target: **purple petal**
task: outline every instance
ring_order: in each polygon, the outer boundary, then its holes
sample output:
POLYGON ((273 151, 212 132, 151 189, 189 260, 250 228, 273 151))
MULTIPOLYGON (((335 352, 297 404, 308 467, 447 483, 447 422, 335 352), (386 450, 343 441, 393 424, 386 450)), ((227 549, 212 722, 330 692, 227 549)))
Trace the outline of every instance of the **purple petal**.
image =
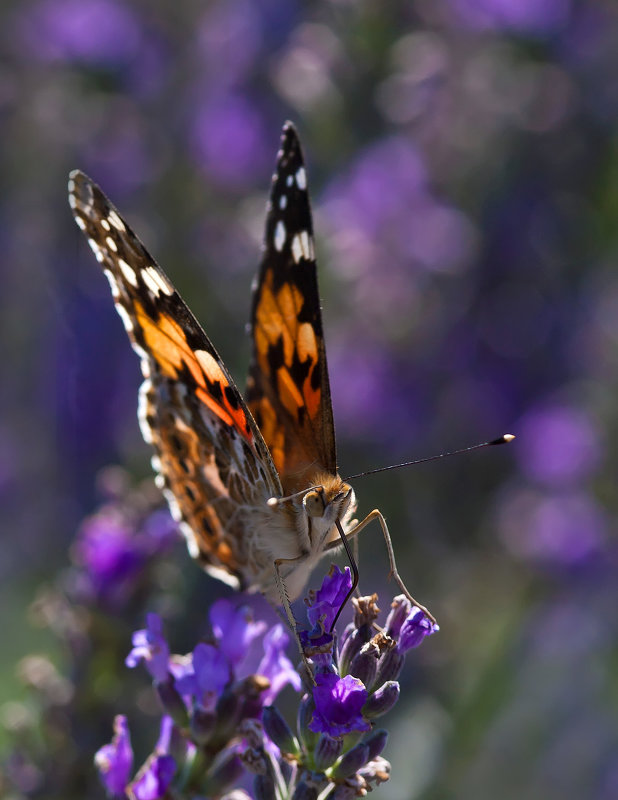
POLYGON ((214 603, 210 611, 210 621, 220 649, 226 656, 233 667, 237 666, 245 657, 253 640, 264 632, 266 628, 266 623, 262 621, 254 622, 252 610, 248 606, 235 607, 229 600, 223 599, 214 603))
POLYGON ((212 645, 201 643, 195 647, 193 654, 193 667, 197 683, 198 693, 195 699, 201 707, 207 710, 213 710, 217 699, 230 679, 230 667, 225 655, 212 645))
POLYGON ((408 650, 419 646, 425 637, 434 633, 439 630, 439 626, 428 619, 422 610, 415 606, 413 606, 407 618, 403 623, 399 634, 397 648, 400 653, 404 653, 408 650))
POLYGON ((352 586, 351 572, 349 566, 342 572, 338 566, 332 565, 330 571, 325 577, 319 590, 309 592, 307 615, 310 624, 314 627, 319 620, 323 620, 325 630, 329 631, 340 609, 352 586))
POLYGON ((142 660, 155 681, 163 682, 167 679, 170 654, 169 648, 162 632, 162 619, 156 614, 150 612, 147 616, 147 627, 134 633, 132 639, 133 647, 125 660, 126 665, 131 668, 136 667, 142 660))
POLYGON ((349 675, 342 678, 333 673, 316 673, 316 685, 312 691, 316 709, 309 724, 309 729, 314 732, 325 733, 333 737, 340 736, 355 730, 364 731, 369 730, 370 726, 369 722, 363 718, 361 710, 368 697, 367 690, 361 681, 349 675))
POLYGON ((125 797, 125 788, 128 784, 133 762, 133 755, 126 715, 117 715, 114 721, 114 735, 111 743, 100 748, 95 755, 95 763, 107 792, 113 796, 125 797))
POLYGON ((153 755, 147 760, 130 786, 131 796, 138 800, 158 800, 164 797, 170 785, 176 769, 176 765, 173 757, 166 755, 153 755))
POLYGON ((296 691, 300 691, 301 685, 301 680, 292 663, 287 657, 284 652, 289 642, 289 636, 284 630, 282 625, 278 624, 264 636, 264 655, 255 673, 262 675, 270 681, 270 688, 261 695, 261 702, 265 705, 270 705, 285 685, 290 684, 296 691))
POLYGON ((118 590, 119 586, 129 581, 142 566, 144 562, 144 556, 141 545, 135 531, 113 507, 106 507, 98 513, 88 518, 80 529, 73 551, 76 563, 86 571, 92 592, 98 599, 106 599, 118 590))

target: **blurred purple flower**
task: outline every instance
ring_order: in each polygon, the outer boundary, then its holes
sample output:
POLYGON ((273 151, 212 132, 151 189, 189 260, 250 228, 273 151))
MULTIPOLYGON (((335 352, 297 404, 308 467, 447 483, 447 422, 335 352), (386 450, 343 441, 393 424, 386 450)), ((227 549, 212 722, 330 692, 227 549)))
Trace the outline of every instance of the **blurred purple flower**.
POLYGON ((338 566, 333 564, 324 579, 319 590, 309 590, 309 598, 305 601, 307 605, 307 616, 310 624, 314 626, 318 621, 322 621, 326 630, 330 630, 339 611, 352 586, 352 580, 350 568, 346 566, 343 572, 338 566))
POLYGON ((176 765, 173 757, 169 755, 156 755, 152 754, 148 759, 139 772, 136 778, 129 786, 130 796, 136 800, 159 800, 165 796, 170 785, 176 769, 176 765))
POLYGON ((409 140, 403 137, 392 137, 373 144, 364 152, 344 177, 337 178, 327 189, 321 210, 326 224, 331 230, 332 244, 350 277, 370 281, 373 289, 379 294, 395 286, 407 296, 411 290, 409 269, 414 265, 430 270, 451 270, 470 257, 471 225, 459 211, 438 201, 430 191, 425 164, 420 153, 409 140), (403 267, 406 280, 396 281, 403 267), (385 268, 389 277, 385 281, 385 268))
POLYGON ((137 17, 126 5, 115 0, 43 0, 33 5, 29 4, 24 15, 19 19, 18 30, 20 41, 32 57, 45 60, 75 60, 87 63, 115 64, 133 59, 139 46, 142 34, 137 17))
POLYGON ((564 405, 554 404, 533 410, 524 418, 518 427, 519 434, 516 444, 516 449, 522 469, 529 478, 547 486, 558 488, 575 484, 590 476, 599 464, 602 454, 600 435, 594 422, 585 411, 564 405))
POLYGON ((132 639, 133 648, 125 660, 127 666, 134 669, 142 660, 148 671, 156 682, 162 683, 168 679, 170 653, 168 645, 163 635, 161 618, 156 613, 148 613, 146 628, 134 632, 132 639))
POLYGON ((252 67, 260 52, 262 42, 261 21, 258 9, 250 0, 218 0, 218 2, 210 3, 199 24, 197 35, 198 56, 203 62, 212 82, 216 82, 219 87, 227 87, 239 81, 252 67), (221 64, 225 64, 225 69, 221 69, 221 64))
POLYGON ((362 715, 361 710, 368 697, 368 692, 361 680, 348 675, 342 678, 333 673, 319 673, 315 675, 316 685, 313 690, 313 697, 316 707, 314 714, 309 724, 309 729, 314 732, 327 734, 333 737, 341 736, 353 731, 366 731, 370 729, 370 724, 362 715))
POLYGON ((568 20, 571 9, 571 0, 499 0, 450 0, 450 5, 463 26, 476 29, 511 30, 531 34, 550 34, 562 28, 568 20))
POLYGON ((270 687, 260 696, 260 702, 264 705, 270 705, 285 685, 289 684, 298 692, 301 688, 301 680, 292 663, 285 654, 285 650, 289 642, 289 637, 280 623, 265 634, 263 642, 264 655, 256 670, 256 674, 266 677, 270 682, 270 687))
POLYGON ((79 589, 91 600, 113 605, 124 602, 135 586, 136 578, 146 567, 150 559, 169 549, 178 539, 177 525, 167 510, 158 510, 137 522, 124 513, 120 505, 110 503, 88 518, 81 527, 72 548, 73 560, 82 571, 78 580, 79 589))
POLYGON ((198 164, 211 179, 225 186, 232 185, 239 189, 250 186, 255 178, 261 175, 268 160, 270 148, 266 146, 264 126, 259 110, 248 97, 236 93, 211 96, 198 106, 191 124, 190 139, 195 158, 198 164))
POLYGON ((607 521, 605 513, 596 501, 584 493, 546 495, 529 490, 520 490, 501 503, 498 523, 502 539, 510 550, 518 556, 551 564, 570 566, 580 564, 598 553, 607 537, 607 521))
POLYGON ((178 524, 173 519, 167 508, 155 511, 147 517, 142 526, 142 530, 145 536, 144 549, 153 554, 164 552, 179 540, 178 524))
POLYGON ((133 755, 126 715, 117 715, 114 721, 114 735, 111 743, 100 748, 95 755, 95 764, 106 790, 110 796, 122 798, 126 796, 125 791, 131 771, 133 762, 133 755))
POLYGON ((175 680, 176 689, 184 697, 192 697, 199 707, 207 711, 212 711, 220 694, 231 678, 230 666, 224 654, 214 646, 200 642, 195 648, 192 655, 192 668, 185 671, 183 675, 175 680))
POLYGON ((226 599, 222 599, 215 602, 210 610, 210 620, 212 628, 220 649, 225 655, 233 667, 237 667, 247 655, 252 642, 266 630, 266 623, 262 621, 255 622, 251 610, 247 605, 236 608, 232 602, 226 599))
POLYGON ((104 598, 114 592, 119 585, 130 581, 143 566, 145 559, 142 544, 137 538, 135 530, 121 514, 108 507, 87 519, 82 526, 73 547, 73 553, 76 563, 84 569, 88 577, 92 593, 98 598, 104 598))
POLYGON ((368 342, 362 334, 355 335, 349 331, 341 339, 330 337, 328 354, 333 402, 337 412, 338 429, 357 441, 363 437, 375 442, 378 431, 382 445, 397 452, 405 451, 408 442, 418 442, 419 433, 414 423, 422 418, 416 396, 402 385, 401 371, 393 360, 393 354, 386 346, 379 348, 375 342, 368 342))
POLYGON ((159 738, 153 752, 140 769, 136 777, 127 788, 129 796, 138 800, 158 800, 165 796, 176 770, 176 764, 174 758, 169 753, 170 744, 173 732, 173 722, 170 717, 164 715, 161 720, 159 738))

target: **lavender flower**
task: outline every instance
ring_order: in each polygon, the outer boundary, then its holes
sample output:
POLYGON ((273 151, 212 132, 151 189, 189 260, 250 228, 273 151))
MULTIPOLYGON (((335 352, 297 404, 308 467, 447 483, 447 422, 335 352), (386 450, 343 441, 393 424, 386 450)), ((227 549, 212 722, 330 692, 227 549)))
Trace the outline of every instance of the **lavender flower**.
POLYGON ((311 685, 300 702, 296 735, 272 702, 287 683, 300 690, 301 680, 284 652, 290 638, 280 624, 267 631, 264 621, 255 621, 249 609, 221 599, 211 609, 210 618, 213 634, 210 642, 199 642, 188 656, 171 655, 159 615, 148 614, 146 629, 136 631, 126 664, 132 668, 143 662, 152 677, 164 712, 158 744, 131 782, 133 759, 125 717, 117 717, 113 742, 100 749, 95 759, 105 786, 112 797, 157 800, 172 792, 176 797, 221 796, 236 785, 244 769, 254 774, 254 798, 316 798, 321 792, 339 798, 360 796, 390 776, 390 765, 381 755, 387 740, 386 730, 374 729, 374 720, 388 712, 400 698, 398 676, 406 653, 438 628, 402 595, 394 599, 384 632, 374 627, 379 613, 376 596, 354 599, 355 616, 342 637, 342 652, 336 651, 334 634, 324 628, 331 625, 351 587, 351 572, 333 566, 317 591, 310 592, 306 602, 308 623, 314 627, 305 636, 306 641, 315 643, 320 635, 323 642, 306 653, 312 663, 311 685), (263 651, 259 660, 253 651, 259 642, 263 651))
POLYGON ((135 594, 150 566, 154 564, 158 557, 168 552, 179 539, 177 526, 168 511, 153 507, 153 498, 138 490, 127 490, 123 487, 121 495, 110 499, 100 509, 85 520, 80 529, 72 551, 73 560, 76 566, 74 579, 75 593, 83 600, 95 601, 106 607, 117 608, 126 605, 135 594), (146 509, 138 513, 140 506, 146 509))
POLYGON ((373 729, 373 720, 389 711, 399 699, 400 687, 396 680, 407 652, 439 628, 403 595, 395 598, 387 623, 387 632, 374 631, 373 626, 379 614, 376 596, 354 599, 355 617, 342 636, 342 651, 337 653, 334 646, 335 637, 325 631, 325 624, 331 624, 351 586, 351 572, 333 567, 325 578, 319 591, 310 592, 307 601, 307 617, 312 629, 301 633, 301 642, 313 646, 305 653, 314 665, 313 685, 301 700, 296 735, 274 707, 265 708, 262 717, 264 727, 262 734, 254 724, 243 759, 246 768, 256 773, 254 791, 257 798, 274 796, 276 786, 280 796, 286 798, 315 798, 319 795, 337 798, 363 797, 372 787, 389 778, 390 765, 381 755, 387 739, 386 731, 373 729))
POLYGON ((114 721, 114 735, 111 743, 100 748, 95 755, 95 763, 108 794, 112 797, 124 797, 133 763, 133 751, 131 745, 127 719, 125 715, 118 715, 114 721))

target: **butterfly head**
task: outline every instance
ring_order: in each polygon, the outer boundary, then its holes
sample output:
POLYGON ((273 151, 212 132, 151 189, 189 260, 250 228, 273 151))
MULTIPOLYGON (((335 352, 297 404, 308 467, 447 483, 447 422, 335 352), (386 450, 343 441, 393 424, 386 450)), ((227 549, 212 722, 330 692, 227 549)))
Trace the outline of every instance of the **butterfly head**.
POLYGON ((354 496, 352 487, 337 476, 328 475, 318 484, 304 494, 302 504, 307 516, 311 518, 332 518, 342 518, 347 510, 354 496))
POLYGON ((337 475, 327 474, 318 476, 311 489, 305 492, 302 498, 302 506, 308 523, 310 539, 313 547, 320 548, 333 537, 337 535, 333 528, 337 521, 345 523, 356 508, 356 502, 353 489, 337 475))

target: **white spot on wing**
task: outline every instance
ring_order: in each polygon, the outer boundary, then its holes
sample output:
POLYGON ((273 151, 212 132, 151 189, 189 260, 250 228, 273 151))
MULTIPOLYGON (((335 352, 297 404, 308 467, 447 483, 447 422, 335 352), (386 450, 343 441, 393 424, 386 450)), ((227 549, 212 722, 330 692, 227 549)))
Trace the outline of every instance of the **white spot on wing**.
POLYGON ((133 323, 128 313, 124 307, 119 303, 116 304, 116 309, 123 322, 126 332, 133 332, 133 323))
POLYGON ((279 220, 276 225, 274 239, 274 245, 276 250, 281 252, 285 243, 286 235, 285 225, 284 225, 283 221, 279 220))
POLYGON ((118 265, 126 281, 132 285, 135 289, 138 285, 137 276, 134 269, 123 259, 118 259, 118 265))
POLYGON ((287 195, 283 194, 282 194, 279 199, 279 206, 280 210, 284 210, 287 206, 287 195))
POLYGON ((109 222, 105 219, 101 219, 100 222, 101 227, 105 230, 109 232, 111 228, 109 222))
MULTIPOLYGON (((72 209, 75 209, 77 206, 77 201, 74 195, 75 194, 70 193, 69 196, 69 204, 72 209)), ((70 192, 74 191, 69 183, 69 188, 70 192)))
POLYGON ((88 240, 91 248, 93 251, 97 260, 101 263, 105 263, 105 255, 97 242, 90 238, 88 240))
POLYGON ((200 555, 200 549, 195 535, 192 529, 187 522, 183 520, 178 508, 179 517, 176 517, 173 507, 168 496, 168 501, 173 518, 178 522, 180 530, 185 538, 188 551, 191 557, 195 559, 198 559, 200 555))
POLYGON ((75 218, 76 223, 82 231, 86 231, 86 223, 81 217, 77 216, 75 218))
POLYGON ((116 279, 113 273, 108 269, 104 269, 104 273, 109 283, 111 290, 113 298, 118 299, 120 295, 119 287, 116 279))
POLYGON ((295 263, 299 263, 300 259, 312 260, 314 257, 313 241, 308 232, 305 230, 295 236, 294 237, 292 243, 292 253, 295 263))
POLYGON ((116 253, 117 251, 117 247, 116 243, 112 237, 108 236, 105 241, 110 250, 111 250, 116 253))
POLYGON ((151 266, 146 268, 141 271, 142 278, 152 293, 157 297, 161 292, 169 296, 173 294, 174 290, 157 269, 151 266))
POLYGON ((141 384, 138 395, 138 419, 141 432, 144 439, 147 443, 152 444, 153 439, 151 430, 147 420, 148 409, 150 404, 148 395, 152 388, 152 382, 147 379, 141 384))
POLYGON ((292 175, 288 175, 286 179, 286 184, 289 188, 290 187, 293 185, 294 179, 292 175))
POLYGON ((306 177, 306 173, 304 167, 301 166, 298 170, 296 174, 296 182, 300 190, 305 190, 307 186, 306 177))
POLYGON ((114 210, 110 210, 108 214, 108 220, 118 231, 123 232, 126 230, 126 227, 121 219, 118 215, 114 210))

